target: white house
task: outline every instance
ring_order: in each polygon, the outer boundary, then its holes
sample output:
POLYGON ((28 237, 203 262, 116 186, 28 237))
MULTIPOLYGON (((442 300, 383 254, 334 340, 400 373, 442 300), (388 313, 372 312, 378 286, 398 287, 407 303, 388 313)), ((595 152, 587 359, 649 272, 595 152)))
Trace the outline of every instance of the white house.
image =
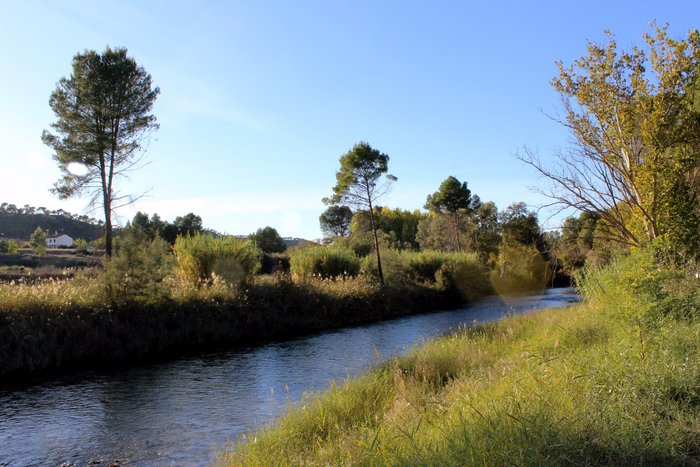
POLYGON ((65 234, 59 234, 57 231, 56 233, 47 235, 46 238, 46 244, 48 248, 73 247, 73 238, 65 234))

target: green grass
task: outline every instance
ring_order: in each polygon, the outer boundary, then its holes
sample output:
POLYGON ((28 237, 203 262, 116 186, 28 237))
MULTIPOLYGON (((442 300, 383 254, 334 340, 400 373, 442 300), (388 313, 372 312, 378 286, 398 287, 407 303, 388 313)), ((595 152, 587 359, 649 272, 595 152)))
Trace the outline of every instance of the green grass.
POLYGON ((677 322, 660 329, 643 350, 636 339, 607 315, 584 304, 571 308, 512 318, 436 340, 357 379, 336 385, 323 394, 310 396, 284 416, 275 427, 250 435, 249 439, 221 456, 220 464, 239 465, 517 465, 612 464, 680 465, 700 463, 700 323, 677 322))
POLYGON ((590 271, 583 285, 590 301, 574 307, 544 311, 460 330, 452 335, 432 340, 356 379, 338 383, 322 394, 311 394, 284 415, 277 424, 250 435, 220 455, 220 465, 670 465, 700 464, 700 331, 698 281, 690 274, 656 274, 664 269, 647 258, 632 258, 610 270, 590 271), (616 303, 609 291, 625 285, 622 276, 637 281, 647 294, 637 291, 640 302, 631 305, 628 299, 633 291, 621 295, 616 303), (682 303, 693 313, 660 313, 670 304, 682 303))

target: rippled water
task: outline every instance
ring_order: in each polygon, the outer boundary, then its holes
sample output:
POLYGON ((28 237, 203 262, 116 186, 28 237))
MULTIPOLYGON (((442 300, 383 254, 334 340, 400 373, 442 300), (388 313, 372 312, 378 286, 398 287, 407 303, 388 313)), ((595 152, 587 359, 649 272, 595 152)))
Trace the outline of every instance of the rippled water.
POLYGON ((94 462, 140 465, 205 465, 211 462, 217 449, 237 440, 239 436, 272 420, 289 404, 299 400, 304 392, 311 389, 322 390, 333 380, 339 380, 366 370, 380 359, 401 352, 420 341, 446 332, 458 325, 496 319, 511 313, 519 313, 537 308, 563 306, 578 300, 572 289, 551 289, 543 295, 508 299, 489 297, 462 309, 411 316, 375 324, 338 330, 293 340, 174 360, 115 371, 91 371, 17 390, 0 390, 0 466, 53 465, 68 463, 83 465, 94 462))

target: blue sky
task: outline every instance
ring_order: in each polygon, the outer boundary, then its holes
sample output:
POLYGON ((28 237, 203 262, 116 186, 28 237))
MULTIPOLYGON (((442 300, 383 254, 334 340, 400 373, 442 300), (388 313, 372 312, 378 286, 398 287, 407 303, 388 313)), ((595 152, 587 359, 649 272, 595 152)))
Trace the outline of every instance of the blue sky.
MULTIPOLYGON (((537 149, 544 158, 567 144, 568 134, 548 117, 559 109, 558 97, 548 84, 556 72, 555 60, 570 63, 585 53, 586 41, 603 42, 605 28, 613 31, 621 48, 641 43, 650 21, 670 24, 671 35, 679 38, 698 25, 700 6, 696 1, 514 2, 428 1, 68 1, 6 0, 0 15, 0 53, 3 59, 0 88, 0 201, 85 213, 87 199, 60 201, 48 192, 60 173, 39 136, 55 120, 47 101, 59 78, 69 75, 72 57, 85 49, 104 50, 105 46, 123 46, 150 74, 162 92, 153 110, 162 128, 152 137, 145 157, 150 163, 119 185, 123 192, 149 195, 118 212, 122 223, 139 210, 171 220, 190 211, 202 216, 205 226, 227 233, 245 234, 270 224, 284 236, 319 238, 318 216, 325 208, 320 199, 331 194, 339 157, 362 139, 391 157, 390 170, 399 180, 381 204, 408 209, 422 208, 426 198, 450 174, 465 182, 483 200, 493 200, 501 209, 520 199, 535 207, 546 202, 529 188, 538 184, 536 175, 512 156, 525 145, 537 149)), ((539 219, 546 220, 550 213, 543 209, 539 219)))

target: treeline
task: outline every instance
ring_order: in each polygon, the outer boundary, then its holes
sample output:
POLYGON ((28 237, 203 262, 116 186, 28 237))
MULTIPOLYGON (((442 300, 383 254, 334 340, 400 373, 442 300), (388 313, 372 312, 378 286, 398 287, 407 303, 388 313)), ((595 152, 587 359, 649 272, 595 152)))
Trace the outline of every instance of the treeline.
POLYGON ((47 232, 52 232, 56 231, 65 233, 74 238, 81 238, 91 242, 103 236, 103 222, 84 215, 76 215, 61 209, 52 210, 42 207, 37 208, 27 205, 20 207, 3 202, 0 206, 0 235, 8 239, 27 240, 38 226, 47 232))
MULTIPOLYGON (((380 247, 389 255, 393 252, 414 251, 463 252, 476 254, 483 266, 492 269, 504 269, 506 264, 513 264, 515 254, 520 262, 529 262, 532 266, 547 269, 540 274, 550 278, 554 275, 569 276, 585 265, 586 261, 603 264, 624 247, 602 238, 596 229, 598 216, 588 212, 581 213, 579 218, 566 218, 561 230, 546 231, 539 223, 537 213, 522 202, 515 202, 500 211, 492 201, 483 201, 468 188, 467 184, 450 175, 440 186, 436 192, 427 196, 424 211, 382 207, 374 207, 373 211, 380 247)), ((332 205, 319 218, 325 244, 349 248, 360 257, 368 256, 374 249, 370 215, 366 210, 352 211, 350 207, 332 205)))

